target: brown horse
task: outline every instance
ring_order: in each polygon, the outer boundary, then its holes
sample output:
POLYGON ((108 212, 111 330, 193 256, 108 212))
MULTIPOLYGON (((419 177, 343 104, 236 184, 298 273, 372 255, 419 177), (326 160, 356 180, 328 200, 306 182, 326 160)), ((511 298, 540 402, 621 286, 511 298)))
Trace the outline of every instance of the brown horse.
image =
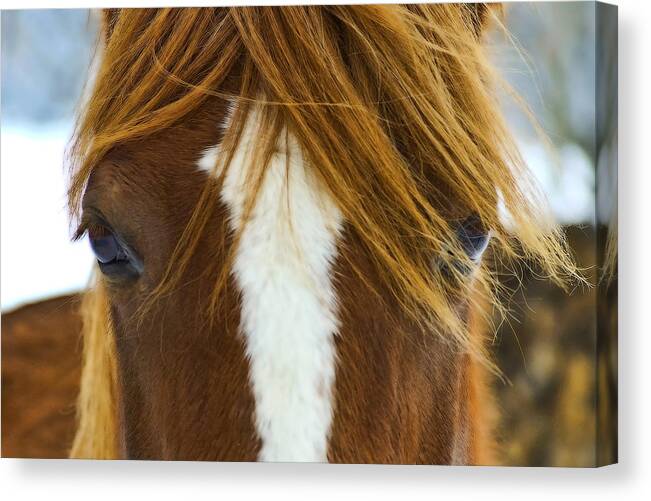
POLYGON ((501 119, 494 96, 496 80, 481 45, 482 28, 495 14, 484 5, 445 5, 126 10, 105 11, 98 73, 76 130, 69 201, 80 237, 87 233, 99 264, 96 284, 85 297, 83 365, 73 457, 112 458, 472 464, 490 463, 489 429, 481 405, 486 395, 479 372, 492 367, 481 340, 470 334, 469 311, 483 304, 496 306, 495 283, 483 254, 491 237, 491 254, 499 260, 523 255, 536 261, 552 279, 576 275, 559 232, 546 219, 501 119))
POLYGON ((75 403, 79 390, 81 362, 80 336, 81 330, 81 319, 79 313, 80 299, 79 294, 48 299, 2 314, 2 457, 63 458, 68 456, 75 430, 75 403))

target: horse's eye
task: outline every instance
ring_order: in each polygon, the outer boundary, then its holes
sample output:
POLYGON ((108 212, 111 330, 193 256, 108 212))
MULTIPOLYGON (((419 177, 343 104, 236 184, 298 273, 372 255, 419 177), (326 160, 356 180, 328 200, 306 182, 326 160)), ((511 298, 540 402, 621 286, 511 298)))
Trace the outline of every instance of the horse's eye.
POLYGON ((462 248, 473 262, 478 262, 488 245, 490 238, 490 232, 484 228, 481 222, 477 216, 473 214, 460 223, 456 229, 457 236, 462 248))
POLYGON ((124 253, 120 245, 114 235, 109 232, 91 232, 89 235, 90 245, 99 263, 106 264, 123 258, 124 253))
POLYGON ((135 278, 140 275, 142 268, 142 263, 108 228, 100 227, 96 227, 89 230, 89 239, 91 248, 97 260, 101 271, 106 275, 113 278, 135 278))

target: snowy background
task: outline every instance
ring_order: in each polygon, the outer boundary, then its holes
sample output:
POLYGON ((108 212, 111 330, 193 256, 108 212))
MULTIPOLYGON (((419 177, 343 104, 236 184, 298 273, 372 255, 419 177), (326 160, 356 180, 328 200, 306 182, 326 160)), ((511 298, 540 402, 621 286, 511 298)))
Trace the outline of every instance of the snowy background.
POLYGON ((1 189, 1 310, 10 309, 27 302, 83 288, 88 280, 93 261, 87 242, 72 243, 65 202, 65 175, 64 152, 72 132, 74 112, 87 75, 95 37, 96 22, 87 10, 33 10, 29 11, 3 11, 1 22, 2 33, 1 80, 2 114, 0 143, 1 189))
MULTIPOLYGON (((7 310, 27 302, 83 288, 88 281, 93 259, 86 241, 70 243, 71 233, 65 207, 65 178, 64 151, 70 137, 75 110, 88 74, 96 32, 96 17, 86 10, 2 11, 1 220, 1 308, 7 310)), ((565 224, 592 223, 594 218, 594 167, 592 159, 594 126, 594 18, 587 12, 591 4, 581 3, 522 4, 510 4, 506 21, 520 51, 497 36, 488 40, 496 62, 506 78, 527 101, 554 143, 558 154, 550 155, 518 111, 513 106, 506 109, 525 157, 543 185, 556 215, 565 224)))

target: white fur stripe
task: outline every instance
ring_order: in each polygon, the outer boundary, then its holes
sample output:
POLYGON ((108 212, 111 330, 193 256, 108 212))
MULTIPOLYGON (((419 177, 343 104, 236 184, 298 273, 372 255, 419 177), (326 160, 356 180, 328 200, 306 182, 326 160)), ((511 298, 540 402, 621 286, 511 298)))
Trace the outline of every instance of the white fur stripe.
MULTIPOLYGON (((251 382, 256 405, 255 423, 262 445, 259 461, 327 461, 327 447, 333 412, 333 388, 335 373, 334 336, 338 326, 335 294, 331 280, 331 269, 342 222, 341 214, 325 191, 320 188, 308 169, 299 146, 293 136, 282 134, 283 140, 267 168, 258 197, 242 233, 235 259, 233 273, 242 295, 241 326, 251 367, 251 382)), ((249 116, 243 135, 225 179, 221 195, 229 209, 232 229, 241 229, 244 208, 249 158, 258 134, 258 112, 254 109, 249 116)), ((200 168, 211 171, 219 160, 219 147, 207 150, 199 163, 200 168)))

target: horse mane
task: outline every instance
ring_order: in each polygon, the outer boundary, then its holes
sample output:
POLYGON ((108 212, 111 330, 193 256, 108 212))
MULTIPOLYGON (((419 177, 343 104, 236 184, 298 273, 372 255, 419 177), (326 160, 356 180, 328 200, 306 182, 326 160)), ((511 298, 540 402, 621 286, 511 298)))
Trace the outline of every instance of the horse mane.
POLYGON ((97 281, 97 284, 84 294, 81 309, 83 325, 83 348, 80 392, 77 402, 77 428, 72 446, 70 457, 82 459, 114 459, 118 457, 117 442, 117 361, 115 341, 112 335, 105 292, 101 282, 97 281))
MULTIPOLYGON (((223 152, 233 151, 252 105, 259 111, 264 129, 254 163, 258 171, 251 181, 247 206, 251 207, 279 133, 287 128, 297 139, 318 182, 328 191, 343 215, 347 228, 360 242, 393 299, 425 330, 441 336, 479 358, 485 358, 481 347, 472 342, 452 298, 467 297, 474 303, 478 290, 486 291, 489 304, 500 307, 495 295, 497 281, 485 267, 475 273, 475 285, 462 270, 474 266, 456 241, 453 224, 472 212, 492 234, 492 251, 496 259, 526 259, 559 284, 578 275, 560 231, 550 220, 501 116, 495 90, 501 85, 481 45, 481 26, 497 14, 484 6, 457 4, 312 6, 108 10, 104 16, 102 56, 94 86, 78 122, 71 151, 72 169, 68 200, 73 218, 79 217, 81 197, 92 170, 110 150, 120 144, 142 139, 173 125, 194 112, 212 95, 237 105, 222 143, 223 152), (239 79, 236 91, 224 91, 224 84, 236 69, 239 79)), ((87 317, 84 377, 80 399, 80 427, 72 453, 73 457, 112 457, 116 444, 98 443, 95 433, 106 433, 115 405, 115 359, 104 294, 93 291, 87 317), (96 333, 103 331, 108 341, 100 341, 96 333)), ((175 251, 171 266, 150 298, 150 304, 174 289, 197 245, 224 176, 223 170, 217 184, 209 183, 175 251)), ((223 265, 212 296, 212 310, 215 314, 231 268, 223 265)))

